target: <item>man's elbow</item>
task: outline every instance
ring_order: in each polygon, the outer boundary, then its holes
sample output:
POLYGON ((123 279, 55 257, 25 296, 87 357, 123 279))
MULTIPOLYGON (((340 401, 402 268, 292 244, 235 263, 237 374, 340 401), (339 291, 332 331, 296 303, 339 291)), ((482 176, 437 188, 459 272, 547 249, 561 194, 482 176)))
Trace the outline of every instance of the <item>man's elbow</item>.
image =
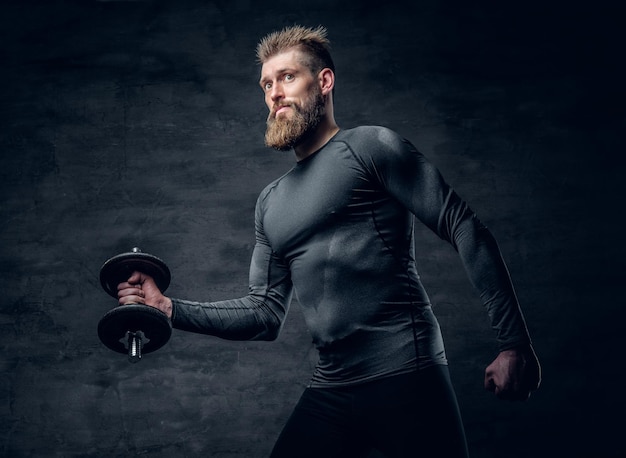
POLYGON ((256 340, 271 341, 275 341, 280 334, 282 327, 282 322, 275 317, 266 320, 264 324, 264 328, 262 332, 258 335, 256 340))

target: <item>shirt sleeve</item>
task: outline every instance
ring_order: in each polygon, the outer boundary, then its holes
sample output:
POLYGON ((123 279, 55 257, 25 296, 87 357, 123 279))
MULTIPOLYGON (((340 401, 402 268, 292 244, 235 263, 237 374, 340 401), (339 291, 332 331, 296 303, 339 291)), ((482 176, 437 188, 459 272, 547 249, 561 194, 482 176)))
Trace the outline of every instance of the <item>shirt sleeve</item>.
POLYGON ((182 330, 212 335, 229 340, 274 340, 280 332, 291 301, 293 288, 288 267, 272 249, 263 232, 261 212, 258 201, 255 216, 255 231, 256 241, 251 260, 249 276, 249 293, 243 298, 213 302, 196 302, 187 300, 172 298, 173 309, 172 320, 173 327, 182 330))
POLYGON ((384 188, 441 238, 451 244, 458 253, 472 285, 476 288, 487 311, 501 351, 530 343, 530 339, 524 318, 518 302, 510 276, 497 243, 491 232, 480 221, 464 200, 447 184, 439 172, 411 143, 388 130, 383 129, 378 132, 378 140, 374 144, 380 145, 369 160, 369 167, 384 188))

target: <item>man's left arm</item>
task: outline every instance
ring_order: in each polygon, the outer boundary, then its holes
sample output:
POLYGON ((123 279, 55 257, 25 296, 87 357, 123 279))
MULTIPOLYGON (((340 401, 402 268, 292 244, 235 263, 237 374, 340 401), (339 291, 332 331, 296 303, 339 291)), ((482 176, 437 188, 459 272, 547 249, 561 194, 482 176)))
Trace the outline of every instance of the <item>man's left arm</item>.
POLYGON ((450 243, 458 253, 472 285, 477 289, 489 315, 491 325, 495 332, 500 352, 496 358, 487 368, 485 374, 485 387, 503 399, 527 399, 531 391, 536 390, 540 383, 541 371, 509 273, 497 243, 490 231, 483 225, 469 207, 445 181, 437 169, 406 140, 392 137, 387 145, 387 150, 375 160, 378 175, 386 188, 420 220, 440 237, 450 243))
POLYGON ((496 358, 485 370, 485 388, 495 393, 498 398, 510 400, 526 400, 539 386, 541 378, 541 371, 509 273, 494 236, 479 220, 467 205, 453 190, 448 187, 447 195, 438 220, 438 233, 455 247, 472 284, 478 291, 489 315, 492 327, 495 331, 500 351, 496 358))

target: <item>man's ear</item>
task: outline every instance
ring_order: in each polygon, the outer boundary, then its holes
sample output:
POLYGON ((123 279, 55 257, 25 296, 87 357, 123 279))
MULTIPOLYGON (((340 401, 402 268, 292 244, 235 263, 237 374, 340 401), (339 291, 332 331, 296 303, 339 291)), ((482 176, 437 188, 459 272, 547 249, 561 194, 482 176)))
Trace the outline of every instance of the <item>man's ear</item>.
POLYGON ((318 79, 320 86, 321 92, 324 96, 332 92, 333 88, 334 88, 335 78, 334 72, 329 68, 322 69, 318 75, 318 79))

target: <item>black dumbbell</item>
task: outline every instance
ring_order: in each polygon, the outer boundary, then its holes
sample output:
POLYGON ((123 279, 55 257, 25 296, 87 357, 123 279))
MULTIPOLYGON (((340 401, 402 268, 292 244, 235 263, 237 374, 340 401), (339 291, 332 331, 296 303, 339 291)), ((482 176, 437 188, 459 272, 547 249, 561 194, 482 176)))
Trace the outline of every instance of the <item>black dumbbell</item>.
MULTIPOLYGON (((98 324, 98 335, 101 341, 110 349, 119 353, 127 353, 131 362, 138 362, 143 354, 152 352, 160 348, 168 342, 172 332, 172 325, 166 314, 153 307, 141 304, 126 304, 114 308, 104 315, 98 324)), ((108 259, 100 269, 100 281, 103 288, 108 294, 117 299, 117 285, 128 280, 134 271, 138 271, 151 276, 160 290, 164 292, 169 285, 171 278, 170 271, 164 262, 155 256, 143 252, 138 248, 133 248, 131 252, 123 253, 108 259)))

